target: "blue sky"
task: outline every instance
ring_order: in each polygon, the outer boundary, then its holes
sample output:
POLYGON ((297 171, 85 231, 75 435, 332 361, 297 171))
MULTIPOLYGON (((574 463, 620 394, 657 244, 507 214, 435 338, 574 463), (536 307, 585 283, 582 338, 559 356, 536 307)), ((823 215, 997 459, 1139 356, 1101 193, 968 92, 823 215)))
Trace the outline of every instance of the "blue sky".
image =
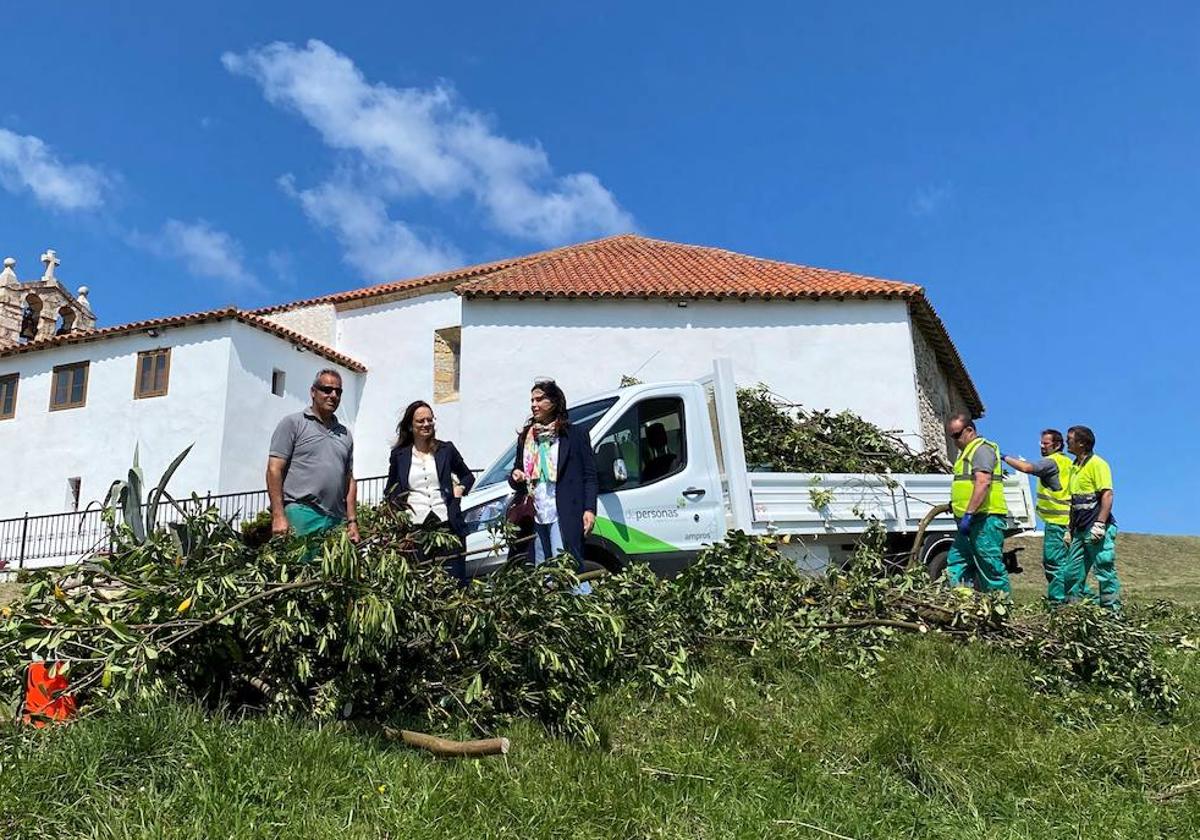
POLYGON ((921 283, 946 322, 989 408, 980 429, 1010 451, 1033 455, 1041 427, 1090 424, 1117 477, 1116 517, 1127 530, 1198 534, 1200 400, 1184 375, 1196 360, 1200 233, 1200 6, 1165 2, 1131 12, 1126 4, 921 4, 535 3, 511 4, 258 3, 127 4, 9 4, 4 13, 5 57, 0 66, 0 251, 17 258, 21 278, 36 277, 43 248, 58 249, 64 283, 88 284, 100 320, 109 323, 233 304, 255 306, 533 250, 631 228, 655 237, 720 246, 760 256, 921 283))

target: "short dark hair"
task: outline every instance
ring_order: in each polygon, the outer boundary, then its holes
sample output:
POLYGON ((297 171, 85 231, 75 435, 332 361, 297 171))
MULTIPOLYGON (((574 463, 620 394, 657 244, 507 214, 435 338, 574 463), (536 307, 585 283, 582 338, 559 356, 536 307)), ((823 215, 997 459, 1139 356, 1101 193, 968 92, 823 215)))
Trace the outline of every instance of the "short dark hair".
POLYGON ((342 381, 342 377, 339 371, 331 368, 324 368, 319 370, 314 377, 311 388, 317 388, 320 384, 320 380, 322 376, 335 376, 340 384, 342 381))
POLYGON ((1052 439, 1052 442, 1056 449, 1061 451, 1063 448, 1064 441, 1062 433, 1059 430, 1051 428, 1047 428, 1041 432, 1041 436, 1049 435, 1052 439))
POLYGON ((952 422, 957 420, 962 423, 964 429, 968 428, 975 430, 976 428, 972 418, 966 413, 959 412, 952 415, 950 417, 947 421, 947 426, 952 422))
POLYGON ((1068 430, 1068 435, 1074 434, 1076 438, 1084 447, 1089 452, 1094 450, 1096 439, 1094 433, 1089 427, 1081 425, 1071 426, 1068 430))

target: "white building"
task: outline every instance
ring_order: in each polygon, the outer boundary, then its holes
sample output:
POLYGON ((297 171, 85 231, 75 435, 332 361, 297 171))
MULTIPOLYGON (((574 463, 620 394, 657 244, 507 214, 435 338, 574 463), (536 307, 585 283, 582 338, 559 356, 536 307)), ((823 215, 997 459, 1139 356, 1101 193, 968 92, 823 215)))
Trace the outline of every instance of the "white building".
POLYGON ((456 440, 472 467, 484 468, 512 439, 527 412, 529 387, 536 376, 553 376, 575 402, 632 374, 641 379, 690 378, 709 371, 714 356, 732 356, 740 382, 759 383, 811 408, 849 409, 906 437, 913 446, 946 446, 941 426, 952 410, 981 415, 984 407, 942 323, 918 286, 754 258, 726 251, 624 235, 427 277, 347 291, 250 312, 228 309, 58 335, 0 346, 0 458, 12 478, 0 496, 0 518, 73 509, 102 496, 112 479, 124 475, 136 444, 148 479, 153 480, 179 450, 197 444, 172 483, 175 492, 231 492, 261 488, 269 434, 279 418, 306 405, 311 378, 322 366, 341 370, 346 390, 339 416, 354 430, 358 476, 385 473, 397 416, 413 398, 433 402, 442 438, 456 440))

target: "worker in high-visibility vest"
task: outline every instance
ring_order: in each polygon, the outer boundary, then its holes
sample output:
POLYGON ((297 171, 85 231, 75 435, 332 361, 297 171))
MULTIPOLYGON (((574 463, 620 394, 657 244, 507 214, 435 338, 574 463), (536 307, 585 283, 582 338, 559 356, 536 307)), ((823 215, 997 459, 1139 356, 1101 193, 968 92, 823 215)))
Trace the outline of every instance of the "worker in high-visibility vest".
POLYGON ((949 553, 947 569, 948 582, 956 587, 970 577, 981 591, 1011 594, 1010 582, 1003 558, 1004 531, 1008 512, 1003 493, 1003 477, 999 447, 979 436, 972 419, 967 414, 955 414, 947 423, 947 433, 955 442, 960 452, 955 463, 951 494, 951 508, 958 522, 958 531, 949 553))
POLYGON ((1067 602, 1063 571, 1068 551, 1067 537, 1070 511, 1070 496, 1068 484, 1072 467, 1071 459, 1063 453, 1064 441, 1062 433, 1055 429, 1044 429, 1040 437, 1041 458, 1033 463, 1012 455, 1002 455, 1003 462, 1019 472, 1037 476, 1036 510, 1044 525, 1042 561, 1047 584, 1047 600, 1053 607, 1067 602))
POLYGON ((1095 435, 1087 426, 1073 426, 1068 429, 1067 446, 1074 458, 1069 484, 1071 507, 1068 537, 1069 547, 1064 577, 1068 601, 1079 601, 1089 596, 1085 583, 1090 572, 1094 571, 1098 587, 1100 604, 1114 610, 1120 609, 1120 585, 1115 566, 1117 526, 1113 511, 1113 483, 1111 470, 1107 462, 1094 453, 1095 435))

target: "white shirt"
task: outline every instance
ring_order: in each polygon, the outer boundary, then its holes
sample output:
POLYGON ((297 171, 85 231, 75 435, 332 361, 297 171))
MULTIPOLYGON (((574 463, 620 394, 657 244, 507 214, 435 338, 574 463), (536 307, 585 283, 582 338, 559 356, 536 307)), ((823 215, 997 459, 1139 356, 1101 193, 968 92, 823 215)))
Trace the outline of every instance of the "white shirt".
MULTIPOLYGON (((539 481, 534 484, 533 495, 535 510, 535 519, 538 524, 550 524, 558 521, 556 502, 556 482, 539 481)), ((550 448, 550 460, 557 464, 559 443, 556 437, 550 448)))
POLYGON ((446 505, 441 493, 438 480, 434 455, 421 453, 414 447, 412 451, 412 458, 409 475, 409 484, 410 488, 407 498, 413 517, 413 522, 417 524, 424 522, 431 512, 440 521, 447 521, 448 517, 446 505))

